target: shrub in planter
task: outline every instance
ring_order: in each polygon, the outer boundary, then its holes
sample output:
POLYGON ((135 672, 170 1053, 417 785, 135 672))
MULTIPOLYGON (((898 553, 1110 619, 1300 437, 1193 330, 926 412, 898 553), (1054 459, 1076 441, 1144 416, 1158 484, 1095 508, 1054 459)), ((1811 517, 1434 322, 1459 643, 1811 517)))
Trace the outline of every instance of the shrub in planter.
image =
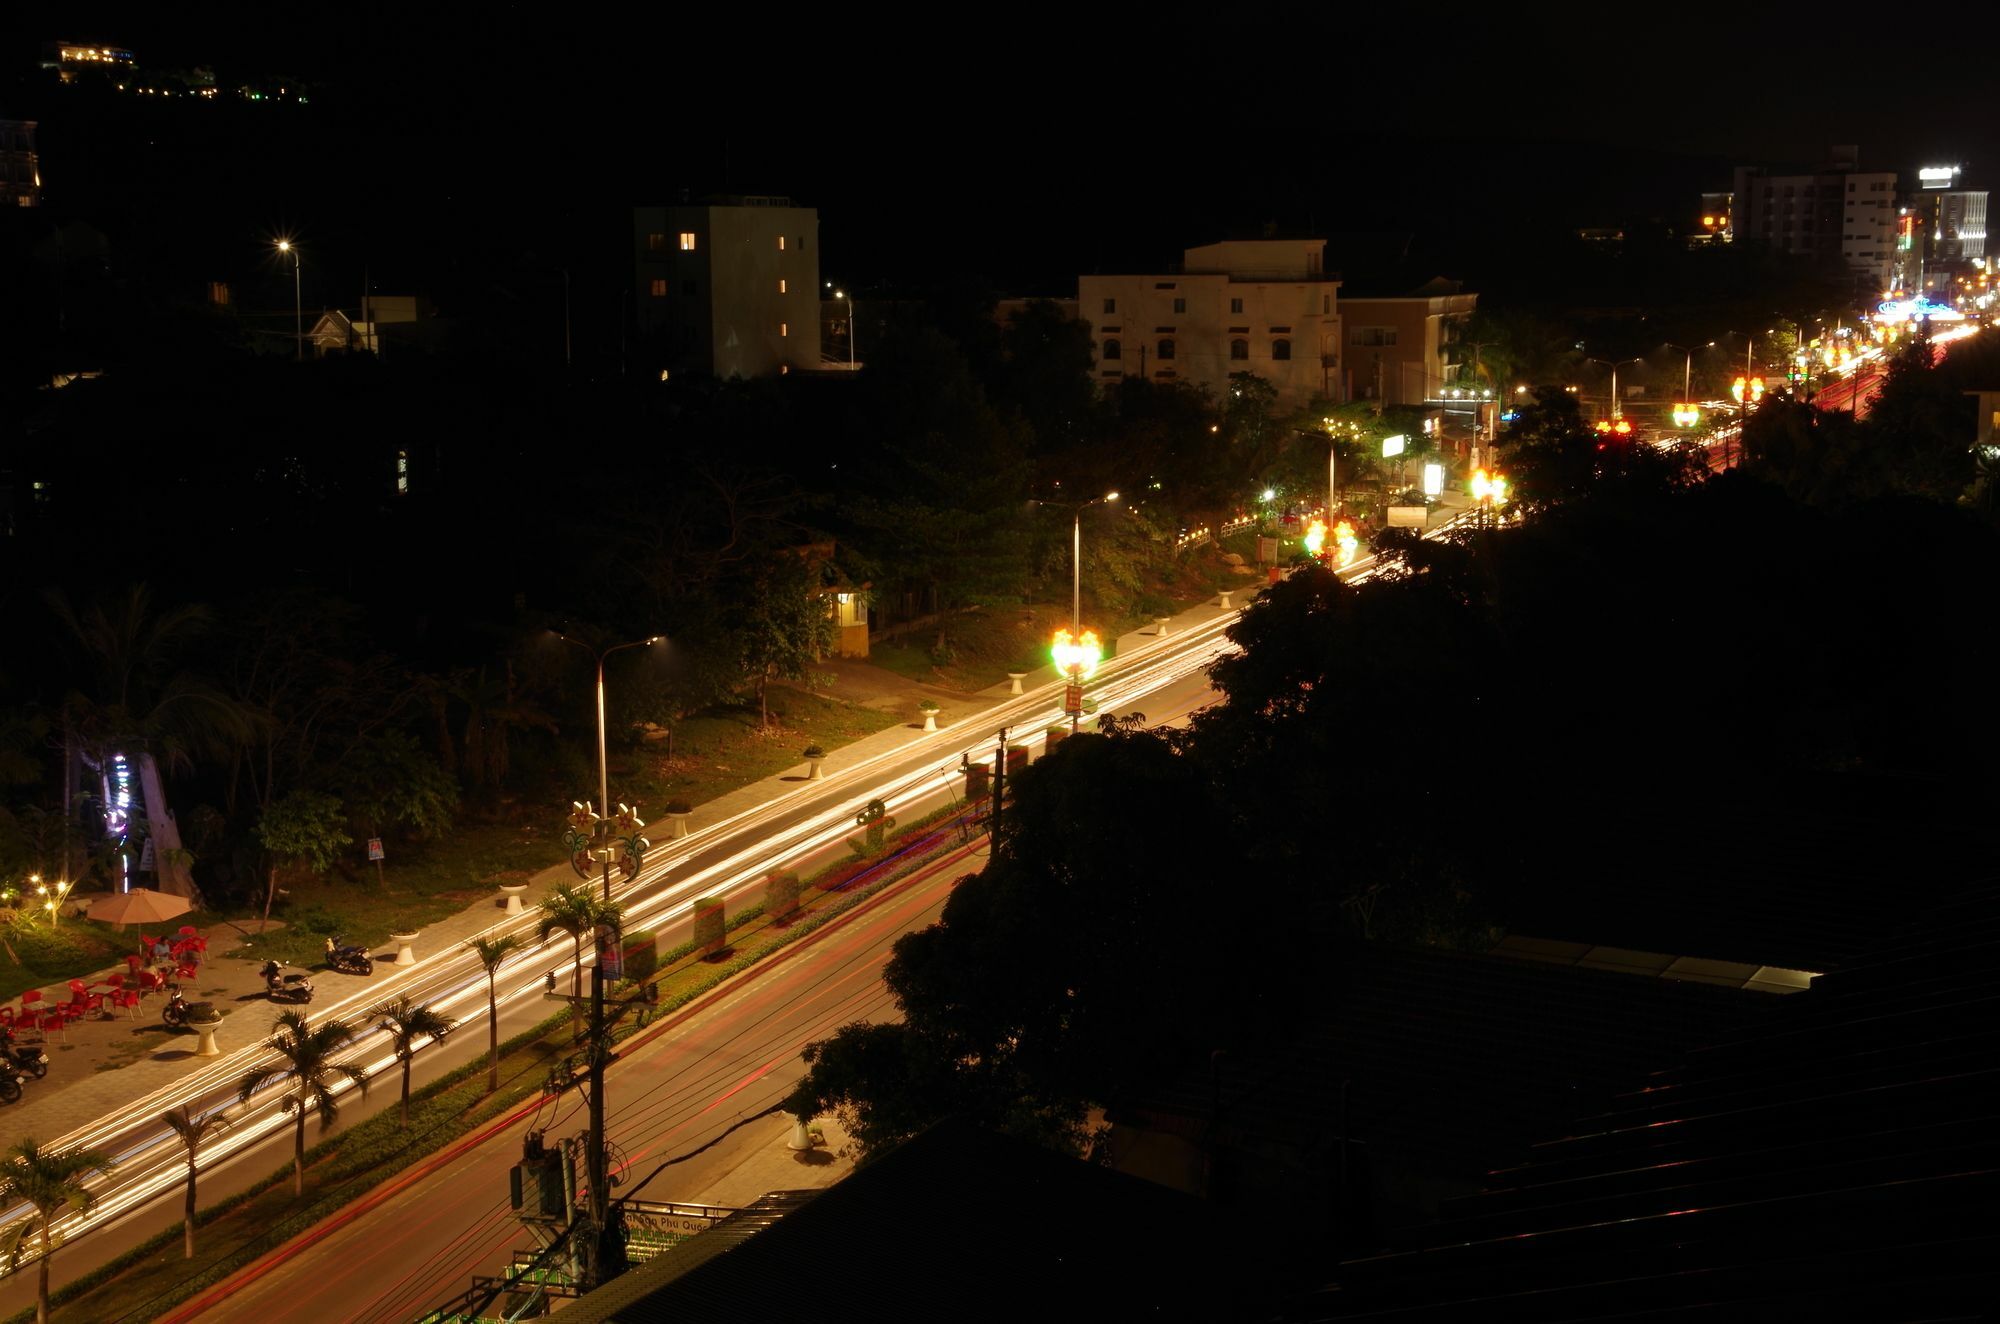
POLYGON ((622 940, 624 952, 624 978, 642 983, 651 978, 659 969, 658 946, 655 933, 647 928, 624 933, 622 940))
POLYGON ((810 760, 822 759, 826 757, 826 751, 819 744, 809 744, 802 752, 801 757, 810 760))
POLYGON ((774 872, 767 876, 765 903, 765 913, 773 922, 780 923, 788 922, 798 911, 802 883, 796 873, 774 872))
POLYGON ((697 952, 704 957, 713 956, 723 951, 727 944, 723 897, 711 896, 698 899, 693 903, 694 923, 693 939, 697 952))
POLYGON ((941 707, 939 703, 933 699, 925 698, 917 705, 920 711, 933 714, 939 711, 941 707))
POLYGON ((693 812, 693 806, 683 798, 668 801, 664 807, 664 812, 670 814, 684 814, 693 812))
POLYGON ((188 1004, 186 1020, 189 1025, 217 1024, 222 1018, 212 1002, 203 1001, 188 1004))

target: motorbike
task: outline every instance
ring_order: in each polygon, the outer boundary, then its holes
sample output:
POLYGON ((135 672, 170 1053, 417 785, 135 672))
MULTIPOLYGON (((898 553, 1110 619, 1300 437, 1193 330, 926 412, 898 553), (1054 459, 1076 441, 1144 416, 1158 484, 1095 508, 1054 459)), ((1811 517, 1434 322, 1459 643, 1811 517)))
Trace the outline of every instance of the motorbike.
POLYGON ((168 984, 167 989, 167 998, 161 1012, 163 1021, 169 1027, 178 1028, 187 1025, 188 1005, 182 994, 178 984, 168 984))
POLYGON ((0 1103, 10 1104, 19 1101, 23 1095, 26 1078, 11 1070, 0 1070, 0 1103))
POLYGON ((40 1079, 47 1076, 49 1058, 44 1049, 17 1044, 12 1028, 0 1027, 4 1032, 4 1038, 0 1038, 0 1072, 10 1071, 24 1072, 40 1079))
POLYGON ((314 991, 308 975, 302 973, 284 974, 276 961, 267 961, 260 971, 265 983, 267 997, 274 1002, 311 1003, 314 991))
POLYGON ((341 945, 338 934, 326 939, 327 963, 331 969, 344 973, 367 975, 372 974, 373 963, 372 956, 363 945, 341 945))

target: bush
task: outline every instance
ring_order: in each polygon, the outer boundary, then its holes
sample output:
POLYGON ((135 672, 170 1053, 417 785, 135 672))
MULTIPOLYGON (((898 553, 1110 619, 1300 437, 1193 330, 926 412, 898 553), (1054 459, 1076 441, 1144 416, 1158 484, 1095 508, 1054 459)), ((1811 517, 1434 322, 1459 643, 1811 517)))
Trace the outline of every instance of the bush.
POLYGON ((696 948, 702 957, 713 956, 723 950, 727 942, 723 898, 710 896, 698 899, 693 903, 694 919, 694 940, 696 948))
POLYGON ((638 982, 643 982, 651 978, 659 969, 658 945, 655 933, 648 929, 639 929, 623 935, 625 978, 638 982))
POLYGON ((768 875, 765 899, 765 911, 775 923, 787 923, 798 910, 801 887, 800 879, 796 873, 775 872, 768 875))
POLYGON ((684 799, 675 799, 667 802, 664 808, 664 812, 669 814, 692 813, 692 805, 684 799))
POLYGON ((918 705, 919 710, 928 713, 934 713, 940 711, 940 705, 937 701, 927 698, 921 701, 918 705))
POLYGON ((809 744, 802 752, 801 758, 810 759, 822 759, 826 757, 825 749, 817 744, 809 744))

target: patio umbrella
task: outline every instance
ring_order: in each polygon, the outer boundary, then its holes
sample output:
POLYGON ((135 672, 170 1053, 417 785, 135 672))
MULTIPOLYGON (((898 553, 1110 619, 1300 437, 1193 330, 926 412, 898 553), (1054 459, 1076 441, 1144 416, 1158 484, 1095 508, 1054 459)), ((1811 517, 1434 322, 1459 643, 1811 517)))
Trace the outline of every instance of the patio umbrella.
POLYGON ((127 922, 141 925, 141 939, 143 944, 143 925, 149 922, 162 922, 190 911, 192 907, 188 899, 143 888, 135 888, 128 892, 92 905, 89 917, 122 927, 127 922))

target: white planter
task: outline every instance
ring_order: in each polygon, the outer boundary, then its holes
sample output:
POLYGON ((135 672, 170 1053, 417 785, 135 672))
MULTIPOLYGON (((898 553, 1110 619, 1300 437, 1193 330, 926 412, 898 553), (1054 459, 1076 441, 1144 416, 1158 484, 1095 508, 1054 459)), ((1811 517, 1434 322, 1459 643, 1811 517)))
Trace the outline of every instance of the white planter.
POLYGON ((809 769, 808 780, 823 780, 822 766, 824 759, 807 759, 809 769))
POLYGON ((1010 695, 1020 695, 1024 693, 1023 681, 1028 673, 1013 673, 1008 673, 1010 684, 1010 695))
POLYGON ((1232 606, 1231 599, 1233 591, 1222 591, 1219 596, 1219 607, 1223 610, 1231 610, 1232 606))
POLYGON ((522 897, 527 889, 527 884, 501 885, 499 889, 506 898, 504 914, 512 915, 524 913, 522 897))
POLYGON ((221 1024, 220 1020, 210 1023, 198 1023, 189 1025, 198 1033, 199 1040, 195 1055, 205 1057, 213 1057, 221 1055, 221 1051, 216 1041, 216 1036, 221 1024))
POLYGON ((667 811, 666 815, 670 823, 670 838, 678 839, 688 836, 690 831, 689 822, 692 817, 692 811, 682 812, 667 811))
POLYGON ((928 710, 923 713, 924 721, 923 728, 924 732, 934 732, 938 729, 936 725, 937 712, 928 710))
POLYGON ((1169 632, 1169 622, 1170 618, 1162 616, 1155 619, 1155 633, 1156 637, 1161 637, 1166 636, 1169 632))
POLYGON ((393 963, 399 966, 409 966, 415 964, 417 959, 414 955, 413 946, 419 935, 413 932, 407 933, 392 933, 389 938, 398 944, 398 951, 393 963))

